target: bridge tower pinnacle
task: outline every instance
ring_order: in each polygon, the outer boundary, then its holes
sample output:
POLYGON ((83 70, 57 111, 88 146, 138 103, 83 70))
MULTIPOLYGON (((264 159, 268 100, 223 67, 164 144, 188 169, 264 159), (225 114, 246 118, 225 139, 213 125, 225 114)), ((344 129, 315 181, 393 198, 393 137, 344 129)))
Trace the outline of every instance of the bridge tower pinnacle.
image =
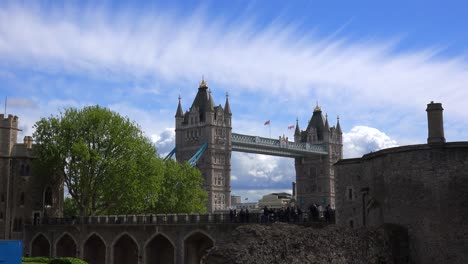
POLYGON ((197 166, 200 170, 204 179, 204 188, 208 193, 208 202, 207 206, 208 212, 225 209, 230 207, 230 172, 231 168, 230 163, 232 146, 231 139, 232 128, 231 124, 232 114, 227 96, 224 110, 221 105, 215 106, 214 100, 204 77, 199 86, 197 94, 189 110, 183 113, 180 104, 180 100, 175 119, 176 117, 176 158, 178 162, 183 162, 189 160, 198 150, 204 143, 208 143, 208 147, 198 162, 197 166), (181 114, 179 114, 179 105, 180 109, 181 114))

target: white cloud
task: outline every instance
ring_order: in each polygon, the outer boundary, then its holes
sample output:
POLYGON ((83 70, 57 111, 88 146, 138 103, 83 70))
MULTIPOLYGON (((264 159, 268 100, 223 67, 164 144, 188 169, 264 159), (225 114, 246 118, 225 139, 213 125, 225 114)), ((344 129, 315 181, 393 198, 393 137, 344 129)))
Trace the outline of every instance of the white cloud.
POLYGON ((398 146, 396 141, 384 133, 375 128, 364 126, 355 126, 348 132, 343 134, 344 156, 346 158, 351 158, 360 157, 367 153, 385 148, 394 147, 398 146))
POLYGON ((464 58, 438 58, 438 47, 429 47, 424 50, 401 53, 395 51, 398 46, 398 40, 353 40, 332 38, 320 38, 281 21, 269 24, 262 28, 255 28, 250 20, 227 21, 209 16, 197 10, 189 17, 181 17, 169 12, 141 13, 124 13, 110 14, 100 9, 85 12, 81 10, 57 10, 47 11, 16 6, 7 6, 0 10, 0 56, 4 62, 31 66, 35 65, 40 69, 59 70, 103 76, 153 76, 167 81, 196 80, 204 73, 213 81, 222 86, 231 86, 244 91, 267 93, 276 96, 281 93, 296 99, 314 93, 323 98, 340 100, 344 98, 349 102, 344 106, 356 106, 356 102, 364 102, 376 106, 392 104, 402 106, 422 105, 432 100, 438 100, 450 105, 457 114, 466 116, 463 104, 459 98, 468 98, 468 89, 464 89, 468 80, 468 64, 464 58))
POLYGON ((165 157, 175 146, 175 132, 174 128, 167 128, 159 134, 155 135, 152 136, 153 142, 155 142, 158 153, 163 157, 165 157))

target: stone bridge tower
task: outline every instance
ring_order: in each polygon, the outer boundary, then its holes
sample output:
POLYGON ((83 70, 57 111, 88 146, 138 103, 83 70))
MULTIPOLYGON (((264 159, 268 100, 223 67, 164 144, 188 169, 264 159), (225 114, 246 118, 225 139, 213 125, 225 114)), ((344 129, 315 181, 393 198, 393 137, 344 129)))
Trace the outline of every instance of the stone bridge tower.
POLYGON ((232 144, 231 141, 232 119, 232 115, 227 94, 224 108, 220 105, 216 107, 207 84, 203 79, 199 86, 197 94, 189 110, 184 113, 182 109, 180 98, 175 117, 176 121, 176 158, 178 162, 183 162, 189 160, 200 148, 203 144, 208 143, 207 148, 197 164, 197 168, 199 168, 204 179, 204 188, 208 193, 208 202, 207 206, 208 212, 212 212, 230 207, 230 178, 231 164, 230 166, 232 144))
POLYGON ((313 144, 321 144, 325 145, 328 152, 328 155, 320 155, 298 158, 295 159, 297 198, 298 203, 304 208, 308 208, 313 203, 319 204, 325 206, 330 204, 333 208, 335 204, 334 171, 333 164, 343 157, 343 149, 342 132, 338 118, 336 126, 329 127, 328 118, 323 116, 321 108, 317 105, 314 110, 313 114, 305 131, 301 131, 297 121, 294 139, 295 142, 301 142, 313 144))

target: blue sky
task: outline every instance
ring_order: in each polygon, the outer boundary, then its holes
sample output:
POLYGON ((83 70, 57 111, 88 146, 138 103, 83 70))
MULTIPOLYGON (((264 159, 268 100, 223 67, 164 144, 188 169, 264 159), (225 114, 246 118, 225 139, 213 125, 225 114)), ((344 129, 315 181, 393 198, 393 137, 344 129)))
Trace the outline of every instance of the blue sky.
MULTIPOLYGON (((155 142, 161 154, 168 153, 174 144, 174 117, 179 93, 185 110, 190 106, 202 75, 207 81, 217 104, 224 104, 225 93, 229 92, 233 118, 233 132, 268 136, 268 128, 262 124, 270 119, 272 138, 284 134, 291 137, 293 131, 286 128, 298 118, 300 127, 306 126, 317 100, 333 125, 338 115, 344 132, 345 157, 356 157, 368 152, 397 145, 425 143, 427 135, 425 105, 432 100, 443 103, 446 137, 448 141, 466 140, 468 120, 466 105, 468 94, 468 16, 464 13, 468 6, 464 1, 289 1, 155 1, 104 2, 82 1, 59 3, 55 1, 1 1, 0 9, 0 95, 8 97, 8 112, 19 116, 23 136, 32 134, 34 123, 41 117, 57 114, 63 108, 98 104, 112 109, 136 121, 155 142)), ((295 175, 292 159, 235 153, 232 157, 232 192, 253 200, 272 191, 289 190, 295 175)))

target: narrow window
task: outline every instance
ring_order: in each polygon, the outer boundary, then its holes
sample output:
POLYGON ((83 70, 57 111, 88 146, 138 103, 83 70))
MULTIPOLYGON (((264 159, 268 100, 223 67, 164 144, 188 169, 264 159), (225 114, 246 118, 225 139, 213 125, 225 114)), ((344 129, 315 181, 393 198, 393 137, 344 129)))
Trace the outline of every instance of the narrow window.
POLYGON ((20 206, 24 206, 25 198, 24 192, 21 192, 20 197, 20 206))
POLYGON ((25 176, 30 176, 30 166, 28 165, 26 165, 25 172, 25 176))
POLYGON ((5 202, 5 197, 3 193, 2 192, 0 200, 1 202, 5 202))
POLYGON ((0 211, 0 220, 3 220, 3 212, 0 211))
POLYGON ((51 188, 49 187, 47 187, 44 194, 44 206, 51 206, 53 205, 52 192, 51 188))
POLYGON ((352 187, 348 187, 347 190, 347 196, 348 200, 352 201, 353 199, 353 189, 352 187))
POLYGON ((20 167, 20 174, 21 176, 25 175, 25 168, 23 163, 20 167))
POLYGON ((353 220, 351 220, 350 219, 349 224, 352 229, 354 227, 354 223, 353 220))

